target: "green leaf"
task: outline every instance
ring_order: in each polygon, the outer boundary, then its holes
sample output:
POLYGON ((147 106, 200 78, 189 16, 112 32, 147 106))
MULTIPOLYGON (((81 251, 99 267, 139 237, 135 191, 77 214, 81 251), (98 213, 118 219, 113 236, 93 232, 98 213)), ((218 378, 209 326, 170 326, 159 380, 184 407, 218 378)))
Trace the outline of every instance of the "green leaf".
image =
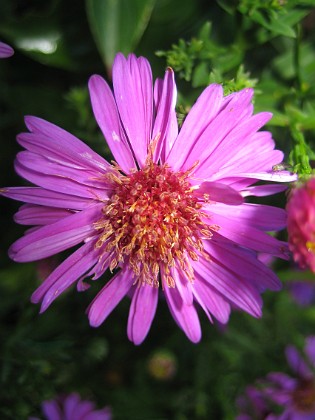
POLYGON ((205 86, 208 84, 209 72, 209 67, 206 62, 200 62, 196 67, 193 74, 192 81, 192 86, 194 87, 198 87, 205 86))
POLYGON ((141 38, 143 33, 146 28, 151 16, 155 2, 155 0, 86 0, 87 13, 91 30, 100 53, 103 60, 109 73, 112 65, 113 60, 117 52, 121 52, 127 54, 133 51, 141 38))
POLYGON ((231 15, 235 12, 235 8, 236 8, 234 4, 232 4, 227 0, 216 0, 216 1, 221 8, 227 13, 231 15))
POLYGON ((270 23, 270 27, 271 31, 277 34, 295 38, 296 36, 296 31, 292 28, 304 18, 308 14, 308 10, 306 9, 297 10, 293 9, 286 13, 274 15, 270 23))
POLYGON ((260 24, 265 28, 270 31, 275 35, 281 35, 293 38, 297 37, 295 31, 291 26, 299 21, 304 15, 304 13, 297 13, 297 12, 285 14, 279 14, 273 13, 268 20, 259 11, 255 11, 251 16, 252 19, 260 24))
MULTIPOLYGON (((311 43, 301 43, 300 48, 300 57, 299 55, 300 64, 299 62, 301 77, 302 81, 308 85, 313 86, 315 81, 315 67, 314 56, 315 52, 314 47, 311 43)), ((288 80, 293 79, 296 75, 296 70, 294 60, 294 44, 288 44, 287 49, 283 53, 278 55, 273 61, 272 66, 281 76, 283 78, 288 80)))
POLYGON ((52 17, 48 22, 35 16, 29 16, 23 20, 19 20, 5 25, 1 28, 1 34, 3 33, 14 47, 30 57, 42 63, 43 64, 65 69, 72 70, 76 67, 71 57, 65 41, 65 36, 60 24, 57 20, 52 17))

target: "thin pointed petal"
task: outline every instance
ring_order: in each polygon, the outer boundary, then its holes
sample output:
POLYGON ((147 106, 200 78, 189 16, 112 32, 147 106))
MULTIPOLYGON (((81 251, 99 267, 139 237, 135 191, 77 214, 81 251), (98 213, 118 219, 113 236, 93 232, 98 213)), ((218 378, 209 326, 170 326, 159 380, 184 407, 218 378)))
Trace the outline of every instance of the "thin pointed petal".
POLYGON ((90 199, 76 196, 64 193, 57 192, 48 190, 44 188, 36 187, 9 187, 0 189, 0 194, 4 196, 12 199, 42 206, 46 206, 59 208, 66 209, 81 210, 91 205, 90 199))
POLYGON ((59 296, 69 287, 83 276, 88 275, 89 270, 94 266, 98 259, 98 255, 93 248, 93 244, 89 243, 84 245, 59 265, 33 294, 30 300, 34 303, 37 303, 42 300, 42 303, 40 313, 44 312, 52 303, 59 296))
POLYGON ((95 229, 93 223, 99 219, 101 215, 101 205, 96 205, 86 210, 69 216, 49 225, 44 226, 34 231, 27 234, 15 242, 11 247, 9 252, 10 256, 14 261, 23 262, 34 261, 48 257, 78 244, 88 237, 95 234, 95 229))
MULTIPOLYGON (((197 312, 193 304, 188 305, 184 303, 179 293, 177 288, 172 288, 165 284, 164 288, 164 292, 167 303, 174 319, 190 340, 195 343, 199 342, 201 338, 201 328, 197 312)), ((162 269, 162 281, 164 284, 163 277, 164 273, 162 269)))
POLYGON ((130 173, 130 170, 135 167, 135 164, 132 153, 122 131, 118 111, 113 95, 109 87, 103 78, 97 75, 93 75, 89 81, 89 90, 94 114, 100 128, 113 154, 116 161, 125 173, 130 173))
POLYGON ((154 139, 158 138, 158 143, 157 143, 154 155, 154 160, 156 163, 161 156, 161 162, 165 163, 165 158, 168 154, 177 136, 178 132, 177 122, 175 108, 177 95, 176 86, 172 69, 168 68, 165 74, 162 84, 160 97, 158 97, 157 108, 157 112, 153 128, 152 138, 154 139))
POLYGON ((164 291, 167 303, 175 321, 184 332, 189 339, 194 343, 198 343, 201 338, 201 329, 199 320, 198 315, 194 306, 192 305, 187 305, 182 302, 179 294, 176 288, 165 287, 164 291))
POLYGON ((103 323, 108 316, 112 311, 118 304, 127 294, 132 286, 134 280, 132 271, 128 269, 123 269, 112 278, 97 295, 89 307, 88 312, 88 316, 90 323, 91 327, 97 327, 103 323))
POLYGON ((195 192, 196 196, 206 201, 219 202, 231 205, 239 205, 243 203, 244 199, 240 193, 232 188, 224 184, 217 182, 203 182, 195 192))
POLYGON ((113 84, 116 102, 123 127, 138 163, 141 168, 144 165, 148 150, 148 146, 151 139, 152 129, 153 105, 153 96, 152 75, 150 66, 146 59, 142 58, 138 58, 132 54, 126 58, 121 54, 117 54, 113 64, 113 84))
POLYGON ((141 344, 146 337, 149 331, 156 311, 158 300, 158 288, 148 285, 140 285, 135 291, 133 296, 129 313, 128 322, 128 328, 127 330, 130 341, 137 345, 141 344))

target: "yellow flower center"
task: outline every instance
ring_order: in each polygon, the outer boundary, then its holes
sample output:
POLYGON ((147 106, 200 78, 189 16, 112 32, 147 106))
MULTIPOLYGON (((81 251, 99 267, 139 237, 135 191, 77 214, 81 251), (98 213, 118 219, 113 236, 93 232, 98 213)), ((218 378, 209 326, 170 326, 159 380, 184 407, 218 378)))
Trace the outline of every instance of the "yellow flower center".
POLYGON ((306 247, 309 253, 310 252, 315 254, 315 242, 311 241, 307 241, 306 243, 306 247))
POLYGON ((198 260, 200 254, 207 257, 203 249, 203 238, 210 238, 217 227, 208 225, 205 221, 208 217, 201 209, 202 205, 193 192, 193 188, 187 179, 191 171, 174 173, 167 165, 158 165, 149 160, 143 169, 134 172, 127 176, 122 175, 117 169, 106 176, 113 184, 113 193, 102 210, 103 216, 94 226, 99 232, 99 238, 96 245, 110 261, 109 267, 111 271, 126 260, 132 269, 139 284, 149 284, 157 287, 159 283, 159 273, 162 266, 166 276, 166 283, 168 287, 175 287, 175 282, 170 273, 170 268, 177 266, 184 270, 189 280, 193 281, 194 275, 190 260, 198 260))

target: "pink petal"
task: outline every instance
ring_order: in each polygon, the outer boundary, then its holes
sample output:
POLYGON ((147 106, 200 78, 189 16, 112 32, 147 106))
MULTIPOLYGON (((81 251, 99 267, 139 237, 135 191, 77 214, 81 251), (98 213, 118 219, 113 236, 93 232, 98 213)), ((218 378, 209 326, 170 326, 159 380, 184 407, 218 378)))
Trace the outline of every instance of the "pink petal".
POLYGON ((312 378, 314 376, 313 375, 310 369, 298 351, 294 346, 287 346, 286 350, 285 352, 288 363, 295 374, 302 378, 308 378, 308 377, 312 378))
POLYGON ((18 212, 14 216, 15 222, 20 224, 27 225, 44 225, 54 223, 63 218, 73 214, 70 210, 53 208, 33 205, 26 204, 21 206, 18 212))
POLYGON ((40 156, 43 156, 50 161, 55 162, 65 167, 93 172, 94 176, 107 171, 110 166, 104 159, 102 167, 98 161, 97 162, 90 158, 87 153, 79 153, 74 151, 71 147, 71 142, 70 144, 66 141, 54 142, 46 136, 40 133, 22 133, 17 136, 17 140, 20 145, 24 147, 27 151, 40 156))
POLYGON ((217 261, 222 266, 244 279, 247 279, 261 292, 267 288, 276 291, 281 289, 281 284, 278 278, 274 272, 259 260, 257 259, 255 254, 228 241, 212 239, 210 240, 203 240, 204 248, 210 256, 211 259, 217 261))
POLYGON ((237 223, 229 217, 209 212, 211 216, 211 222, 220 227, 218 233, 220 235, 234 242, 234 243, 259 252, 272 254, 280 258, 288 259, 289 255, 287 243, 280 241, 264 232, 250 226, 246 223, 237 223))
POLYGON ((93 75, 89 81, 89 88, 92 106, 95 117, 116 161, 125 173, 130 173, 131 169, 136 167, 132 153, 122 130, 121 127, 117 106, 110 88, 103 78, 97 75, 93 75))
POLYGON ((272 172, 268 173, 264 172, 246 173, 241 173, 237 174, 237 176, 247 178, 252 178, 258 180, 270 181, 279 182, 289 182, 296 181, 298 178, 297 174, 289 172, 290 171, 272 172))
POLYGON ((192 288, 190 283, 185 273, 179 268, 175 266, 176 267, 170 267, 170 274, 173 279, 174 279, 175 283, 175 285, 182 300, 186 305, 192 305, 193 303, 193 299, 194 297, 192 288))
POLYGON ((104 322, 107 317, 118 304, 127 294, 132 286, 134 281, 134 275, 132 271, 128 268, 124 268, 113 277, 103 288, 94 299, 88 309, 88 315, 91 327, 97 327, 104 322))
POLYGON ((92 171, 87 168, 77 168, 53 161, 48 157, 39 155, 35 153, 27 151, 22 151, 17 154, 17 161, 21 165, 35 172, 36 171, 45 175, 49 175, 71 180, 85 185, 89 187, 104 189, 112 191, 112 185, 104 176, 104 171, 103 173, 92 171))
POLYGON ((244 197, 251 196, 255 196, 259 197, 263 196, 267 196, 279 193, 285 191, 288 187, 285 185, 271 184, 267 184, 265 185, 261 185, 249 187, 242 191, 242 196, 244 197))
POLYGON ((126 58, 119 52, 115 58, 113 65, 113 83, 115 98, 124 130, 130 143, 138 164, 143 167, 147 155, 148 147, 151 137, 153 110, 153 96, 152 75, 150 66, 147 60, 142 57, 137 58, 133 53, 126 58))
POLYGON ((165 157, 169 152, 176 138, 178 133, 176 113, 175 110, 177 94, 176 86, 172 69, 168 68, 163 81, 161 93, 158 98, 156 115, 153 130, 152 139, 159 139, 155 150, 154 157, 156 163, 160 157, 163 164, 165 160, 165 157))
POLYGON ((103 205, 96 205, 92 207, 62 219, 55 223, 44 226, 36 230, 17 240, 11 247, 9 251, 9 255, 14 261, 21 262, 26 262, 33 261, 45 258, 60 252, 73 246, 78 244, 92 235, 96 233, 93 223, 102 217, 101 209, 103 205))
POLYGON ((141 285, 137 287, 133 295, 129 313, 128 322, 128 329, 127 329, 129 340, 133 342, 136 346, 137 345, 141 344, 146 337, 149 331, 156 311, 158 300, 158 288, 152 286, 145 284, 147 285, 141 285))
POLYGON ((239 192, 228 186, 217 182, 203 182, 199 187, 193 194, 203 200, 207 201, 203 195, 207 195, 210 202, 219 202, 231 205, 238 205, 242 204, 244 200, 242 196, 239 192))
POLYGON ((275 398, 274 397, 275 388, 266 389, 265 390, 272 399, 279 404, 286 404, 290 401, 291 397, 291 393, 296 389, 297 383, 297 379, 293 378, 286 374, 281 372, 270 372, 266 377, 267 381, 273 382, 272 385, 276 385, 278 389, 275 398))
POLYGON ((219 111, 222 104, 223 90, 220 85, 212 84, 204 90, 188 114, 177 138, 167 158, 167 160, 175 171, 180 169, 204 131, 211 122, 216 116, 219 111))
POLYGON ((209 310, 207 302, 202 293, 203 292, 199 293, 198 291, 195 287, 195 285, 193 286, 194 290, 193 292, 195 301, 196 301, 203 310, 211 323, 213 323, 213 320, 211 311, 209 310))
MULTIPOLYGON (((60 166, 56 168, 52 163, 49 168, 47 159, 46 161, 47 165, 45 165, 45 158, 42 158, 37 155, 30 155, 31 152, 19 152, 15 162, 15 171, 21 176, 34 184, 46 189, 67 194, 75 195, 80 197, 104 200, 108 198, 108 192, 112 192, 112 187, 110 187, 108 183, 104 182, 102 190, 98 185, 93 186, 93 181, 91 182, 85 178, 86 184, 84 184, 84 177, 81 178, 82 183, 72 179, 64 168, 60 166), (40 160, 44 166, 42 170, 40 168, 40 160)), ((80 179, 79 171, 77 173, 80 179)))
POLYGON ((165 297, 171 313, 174 319, 179 326, 184 332, 191 341, 195 343, 199 342, 201 338, 201 329, 199 319, 194 305, 186 305, 182 300, 178 291, 176 287, 172 288, 166 285, 163 279, 163 272, 162 275, 162 280, 164 288, 165 297))
POLYGON ((47 419, 52 420, 58 420, 62 419, 63 415, 61 408, 59 406, 58 402, 54 400, 47 400, 49 401, 44 401, 42 404, 42 409, 43 413, 47 419))
POLYGON ((224 324, 228 322, 231 310, 230 304, 209 284, 204 280, 201 277, 197 276, 193 285, 194 295, 196 299, 200 305, 204 310, 211 320, 211 314, 220 322, 224 324))
MULTIPOLYGON (((211 180, 218 180, 223 183, 228 184, 237 190, 243 188, 237 186, 240 179, 243 183, 243 179, 245 171, 249 172, 253 174, 252 178, 256 180, 260 179, 260 175, 263 171, 264 175, 269 174, 273 164, 283 158, 283 153, 278 150, 261 151, 258 155, 255 150, 255 154, 247 154, 246 149, 245 149, 242 155, 238 160, 229 162, 229 165, 224 165, 218 168, 212 173, 209 172, 209 164, 204 166, 204 170, 198 168, 198 177, 202 177, 211 180), (257 177, 253 176, 257 173, 257 177)), ((248 185, 254 181, 248 180, 248 185)), ((245 178, 250 178, 249 176, 245 176, 245 178)))
POLYGON ((36 144, 38 144, 37 149, 39 153, 62 156, 77 163, 81 163, 84 167, 89 166, 96 169, 103 170, 108 169, 109 165, 107 161, 100 156, 84 143, 80 140, 71 134, 57 126, 51 123, 39 118, 31 116, 27 116, 25 119, 25 123, 28 129, 33 133, 33 137, 29 136, 25 136, 26 132, 18 137, 18 141, 26 147, 27 149, 35 151, 36 144))
POLYGON ((261 317, 261 312, 262 300, 257 290, 247 282, 239 276, 231 272, 214 261, 209 262, 201 259, 198 261, 194 261, 194 267, 196 278, 196 282, 198 276, 204 279, 204 282, 209 283, 214 288, 223 296, 236 305, 253 316, 256 317, 261 317))
POLYGON ((270 113, 264 112, 249 117, 245 119, 232 128, 230 132, 225 135, 212 153, 206 153, 206 151, 199 157, 200 165, 196 167, 195 174, 198 177, 206 177, 209 172, 209 167, 211 167, 211 172, 218 173, 232 173, 239 172, 241 167, 243 171, 247 171, 247 166, 252 167, 253 163, 258 161, 257 150, 260 150, 259 157, 266 152, 271 152, 274 148, 274 142, 269 133, 267 133, 268 139, 267 141, 264 135, 263 139, 256 135, 257 130, 263 126, 272 116, 270 113))
POLYGON ((34 204, 59 208, 72 209, 80 210, 85 208, 91 204, 91 199, 74 196, 69 194, 51 191, 38 187, 8 187, 0 190, 0 194, 6 197, 16 200, 34 204))
POLYGON ((272 115, 266 111, 252 116, 246 120, 242 121, 239 127, 235 128, 231 134, 225 139, 230 142, 227 152, 228 154, 229 167, 234 162, 235 166, 238 159, 243 159, 246 155, 249 164, 250 162, 249 156, 257 157, 257 150, 259 149, 261 153, 272 152, 275 148, 275 143, 270 132, 266 131, 257 131, 269 121, 272 115))
MULTIPOLYGON (((243 119, 248 117, 249 111, 252 112, 252 107, 250 103, 253 92, 249 89, 245 89, 235 94, 234 94, 226 106, 220 110, 213 120, 206 126, 202 132, 195 131, 194 137, 190 138, 189 141, 191 148, 185 159, 181 168, 183 170, 188 170, 194 165, 197 160, 201 165, 196 167, 195 172, 197 177, 201 176, 199 172, 205 161, 209 159, 213 152, 224 143, 225 138, 243 119)), ((199 115, 192 123, 197 125, 197 119, 201 117, 199 115)), ((174 146, 178 143, 181 133, 181 131, 174 146)), ((182 130, 187 121, 186 117, 182 130)), ((173 154, 173 148, 171 152, 173 154)))
POLYGON ((98 260, 98 254, 95 250, 94 246, 95 242, 90 242, 83 245, 59 265, 36 290, 32 295, 31 300, 33 304, 42 301, 41 313, 45 311, 52 302, 64 291, 76 281, 90 270, 98 260))
POLYGON ((65 420, 69 420, 73 419, 81 413, 79 410, 82 402, 80 399, 79 395, 75 393, 72 393, 66 398, 63 404, 64 408, 64 414, 65 420))
POLYGON ((214 206, 210 204, 206 207, 209 212, 224 216, 236 224, 241 222, 244 226, 246 225, 257 228, 257 229, 267 231, 277 231, 285 228, 287 223, 287 215, 286 211, 280 208, 260 204, 244 203, 236 207, 231 212, 231 207, 217 202, 214 206))

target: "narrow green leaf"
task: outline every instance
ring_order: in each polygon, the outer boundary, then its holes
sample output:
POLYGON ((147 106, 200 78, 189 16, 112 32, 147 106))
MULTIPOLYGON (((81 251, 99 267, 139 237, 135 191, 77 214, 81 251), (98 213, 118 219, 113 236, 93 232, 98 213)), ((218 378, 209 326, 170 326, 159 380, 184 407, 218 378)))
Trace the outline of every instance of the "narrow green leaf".
POLYGON ((150 19, 155 2, 155 0, 86 0, 86 5, 88 18, 91 30, 100 53, 109 74, 115 54, 120 51, 126 54, 132 52, 138 43, 150 19))

